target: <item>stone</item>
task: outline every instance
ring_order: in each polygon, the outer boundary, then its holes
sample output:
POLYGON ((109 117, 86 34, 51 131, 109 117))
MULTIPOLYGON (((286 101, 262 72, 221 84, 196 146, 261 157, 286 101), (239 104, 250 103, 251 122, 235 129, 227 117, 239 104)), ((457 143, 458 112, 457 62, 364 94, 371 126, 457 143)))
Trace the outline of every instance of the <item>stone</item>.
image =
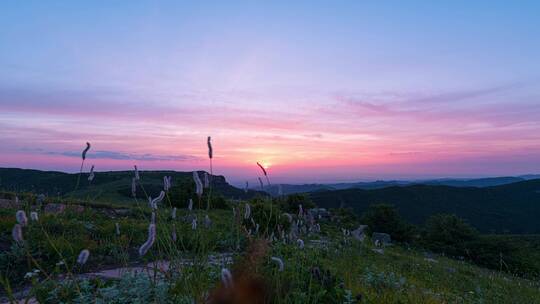
POLYGON ((49 203, 44 208, 44 213, 57 214, 63 213, 65 211, 66 207, 66 205, 65 204, 49 203))
POLYGON ((369 226, 365 225, 361 225, 356 229, 351 232, 351 233, 354 238, 355 239, 361 242, 363 242, 365 238, 365 232, 364 234, 365 229, 369 226))
POLYGON ((22 204, 20 201, 18 202, 15 200, 4 199, 0 199, 0 208, 4 208, 19 209, 21 208, 22 204))
POLYGON ((378 249, 372 249, 373 252, 380 254, 384 254, 384 249, 380 248, 376 248, 378 249))
POLYGON ((372 235, 372 239, 374 243, 378 243, 383 246, 391 245, 391 237, 389 234, 385 233, 374 232, 372 235))

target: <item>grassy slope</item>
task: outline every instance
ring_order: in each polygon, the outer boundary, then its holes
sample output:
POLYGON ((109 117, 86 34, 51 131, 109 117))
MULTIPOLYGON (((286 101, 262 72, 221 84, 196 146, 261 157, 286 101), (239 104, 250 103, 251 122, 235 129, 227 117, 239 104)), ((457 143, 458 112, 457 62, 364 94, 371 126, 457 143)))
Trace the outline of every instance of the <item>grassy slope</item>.
MULTIPOLYGON (((274 287, 273 293, 279 296, 275 303, 314 303, 322 301, 324 290, 319 290, 310 275, 314 266, 326 271, 355 296, 360 293, 367 303, 540 303, 540 283, 515 277, 500 272, 483 269, 464 262, 435 256, 436 262, 426 260, 421 252, 397 246, 386 248, 384 254, 375 253, 368 242, 361 244, 349 239, 345 243, 334 224, 328 223, 323 226, 323 234, 312 238, 329 240, 323 247, 309 245, 302 251, 294 245, 275 244, 267 256, 281 256, 285 263, 285 272, 277 272, 270 261, 261 271, 274 287)), ((148 214, 140 213, 135 208, 133 214, 126 218, 112 219, 98 212, 88 210, 82 214, 42 215, 39 224, 26 229, 26 236, 40 262, 54 267, 59 257, 42 235, 41 231, 48 231, 49 237, 71 266, 81 248, 90 248, 92 253, 87 270, 140 261, 136 254, 136 249, 145 239, 148 214), (115 237, 114 232, 114 222, 119 222, 122 228, 122 237, 115 237)), ((182 255, 191 255, 192 250, 198 251, 195 244, 202 239, 206 245, 205 253, 234 251, 235 235, 231 230, 232 219, 230 210, 216 210, 209 213, 215 224, 212 229, 193 232, 188 223, 176 222, 179 233, 178 249, 182 255)), ((0 242, 10 244, 11 227, 14 223, 14 210, 2 209, 0 213, 0 242)), ((171 220, 167 218, 170 210, 160 209, 158 230, 161 236, 158 247, 171 242, 163 232, 170 229, 171 220)), ((198 274, 204 282, 201 288, 211 288, 220 280, 215 278, 215 268, 198 274)), ((24 263, 2 264, 3 275, 7 267, 20 275, 25 274, 24 263)), ((177 216, 184 216, 187 211, 181 210, 177 216)), ((189 272, 191 268, 187 267, 182 271, 189 272)))

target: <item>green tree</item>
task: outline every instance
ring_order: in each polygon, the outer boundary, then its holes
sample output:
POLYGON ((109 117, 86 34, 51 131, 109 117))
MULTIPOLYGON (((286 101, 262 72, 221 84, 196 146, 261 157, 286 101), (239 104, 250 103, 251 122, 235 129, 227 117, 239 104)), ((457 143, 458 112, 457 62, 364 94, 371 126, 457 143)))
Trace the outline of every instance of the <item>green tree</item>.
POLYGON ((432 250, 455 256, 464 256, 468 255, 468 248, 471 242, 478 238, 478 232, 471 226, 463 220, 452 214, 438 214, 430 217, 426 222, 423 237, 423 241, 424 245, 432 250))
POLYGON ((381 232, 391 234, 392 239, 403 242, 409 241, 413 238, 414 227, 403 220, 394 206, 385 204, 373 204, 364 212, 361 218, 361 223, 367 225, 370 232, 381 232))

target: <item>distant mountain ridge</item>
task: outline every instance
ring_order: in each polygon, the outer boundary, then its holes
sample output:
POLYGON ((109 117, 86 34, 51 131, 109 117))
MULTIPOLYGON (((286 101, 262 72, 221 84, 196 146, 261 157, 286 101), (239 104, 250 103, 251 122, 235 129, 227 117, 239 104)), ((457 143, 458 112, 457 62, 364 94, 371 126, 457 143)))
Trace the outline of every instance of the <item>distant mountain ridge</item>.
POLYGON ((540 179, 533 179, 503 185, 484 187, 464 187, 441 185, 418 184, 395 186, 369 190, 354 188, 339 190, 309 192, 309 194, 314 203, 321 207, 330 208, 344 207, 354 209, 359 215, 363 212, 372 204, 382 203, 395 205, 406 220, 416 224, 423 224, 429 216, 439 213, 451 213, 465 219, 482 232, 486 233, 495 232, 499 233, 534 234, 540 233, 540 179))
POLYGON ((282 194, 304 193, 318 191, 354 189, 377 189, 396 186, 423 185, 436 185, 460 187, 486 187, 503 185, 533 179, 539 179, 540 175, 532 175, 496 177, 466 179, 450 178, 423 180, 382 180, 367 182, 334 183, 322 184, 281 184, 265 186, 264 191, 274 196, 279 194, 280 186, 282 194))
MULTIPOLYGON (((131 180, 134 175, 134 171, 117 171, 95 172, 95 177, 91 184, 88 181, 88 173, 86 172, 81 175, 79 188, 74 192, 77 183, 78 173, 67 173, 55 171, 44 171, 27 169, 9 168, 0 168, 0 189, 8 191, 27 191, 37 193, 42 193, 50 196, 61 195, 69 193, 79 197, 84 197, 91 192, 95 192, 99 190, 103 199, 107 199, 120 201, 125 200, 131 200, 131 180)), ((171 176, 173 184, 182 179, 193 179, 193 172, 165 171, 140 171, 141 180, 149 196, 156 196, 163 187, 163 176, 171 176)), ((212 178, 212 184, 214 188, 215 194, 220 194, 227 198, 242 199, 254 197, 259 192, 251 190, 247 193, 242 189, 237 188, 229 184, 223 176, 214 175, 212 178)))

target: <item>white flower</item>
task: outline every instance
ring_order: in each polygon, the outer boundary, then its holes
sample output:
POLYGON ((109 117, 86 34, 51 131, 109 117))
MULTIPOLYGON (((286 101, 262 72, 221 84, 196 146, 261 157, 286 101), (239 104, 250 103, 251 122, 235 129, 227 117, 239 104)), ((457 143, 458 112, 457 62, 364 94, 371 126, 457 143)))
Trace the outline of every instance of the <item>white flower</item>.
POLYGON ((90 253, 88 249, 83 249, 80 253, 77 259, 77 263, 81 265, 84 265, 87 261, 89 257, 90 253))
POLYGON ((142 244, 140 248, 139 249, 139 256, 144 256, 152 246, 154 244, 156 236, 156 228, 155 224, 150 224, 148 228, 148 237, 146 242, 142 244))
POLYGON ((30 213, 30 217, 32 221, 38 221, 39 217, 37 212, 33 211, 30 213))
POLYGON ((271 257, 271 260, 277 263, 278 264, 278 268, 281 273, 284 269, 284 263, 282 259, 277 257, 271 257))
POLYGON ((251 208, 248 202, 247 204, 246 202, 245 207, 244 219, 249 219, 251 215, 251 208))
POLYGON ((26 214, 23 210, 18 210, 16 213, 16 219, 19 224, 23 226, 26 226, 28 224, 28 220, 26 214))
POLYGON ((229 289, 233 287, 233 278, 231 273, 227 268, 223 268, 221 272, 221 278, 223 285, 224 283, 225 288, 229 289))
POLYGON ((200 197, 202 196, 203 192, 203 185, 199 176, 199 175, 197 171, 193 171, 193 177, 196 187, 196 194, 200 197))
POLYGON ((20 244, 21 243, 25 240, 23 240, 22 230, 22 226, 19 224, 15 224, 12 230, 12 236, 15 241, 20 244))

